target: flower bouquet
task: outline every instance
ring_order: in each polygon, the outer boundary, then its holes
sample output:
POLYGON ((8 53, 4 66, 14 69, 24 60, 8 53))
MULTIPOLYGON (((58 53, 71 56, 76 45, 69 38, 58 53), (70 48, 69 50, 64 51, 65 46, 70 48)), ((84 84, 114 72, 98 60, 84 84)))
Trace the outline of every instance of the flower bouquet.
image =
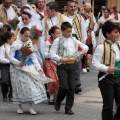
POLYGON ((24 64, 25 63, 29 56, 29 55, 33 53, 33 51, 31 49, 30 43, 27 44, 22 46, 21 51, 20 49, 21 55, 21 60, 24 64))
POLYGON ((17 25, 19 22, 20 21, 16 18, 15 18, 8 20, 8 23, 13 30, 15 31, 17 27, 17 25))
POLYGON ((35 24, 34 27, 33 25, 31 29, 32 39, 36 38, 34 39, 38 39, 41 35, 42 32, 38 29, 37 30, 37 26, 35 24))

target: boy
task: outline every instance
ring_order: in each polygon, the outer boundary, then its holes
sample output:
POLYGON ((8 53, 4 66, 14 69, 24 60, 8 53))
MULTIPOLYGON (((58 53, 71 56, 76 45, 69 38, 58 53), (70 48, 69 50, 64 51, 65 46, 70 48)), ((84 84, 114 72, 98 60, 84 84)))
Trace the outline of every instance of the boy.
MULTIPOLYGON (((117 24, 110 21, 108 21, 103 25, 102 30, 103 34, 106 39, 102 44, 98 45, 93 56, 93 58, 92 63, 94 67, 98 70, 99 70, 98 78, 99 80, 99 86, 103 100, 102 118, 102 120, 113 120, 113 104, 114 98, 118 106, 119 104, 120 106, 120 43, 118 42, 119 34, 119 27, 117 24), (100 80, 101 76, 104 79, 100 80)), ((119 106, 118 107, 115 117, 114 115, 115 120, 118 119, 116 120, 120 119, 119 106)))
POLYGON ((75 78, 77 63, 76 59, 81 56, 79 54, 75 56, 76 52, 86 54, 88 47, 76 39, 77 38, 71 37, 72 31, 72 25, 68 22, 63 22, 61 26, 62 36, 59 37, 55 39, 52 46, 51 47, 50 51, 51 55, 51 59, 52 59, 58 62, 57 70, 59 81, 59 89, 55 104, 55 109, 59 112, 61 103, 64 99, 66 96, 65 114, 73 115, 75 113, 71 110, 74 103, 74 92, 75 82, 75 78))
POLYGON ((9 32, 5 32, 4 34, 3 32, 2 39, 3 43, 4 43, 0 48, 0 58, 1 74, 1 84, 3 99, 4 102, 7 101, 7 97, 9 97, 9 101, 12 96, 12 88, 10 78, 10 61, 8 60, 9 50, 10 52, 10 47, 12 44, 14 40, 13 34, 9 32))

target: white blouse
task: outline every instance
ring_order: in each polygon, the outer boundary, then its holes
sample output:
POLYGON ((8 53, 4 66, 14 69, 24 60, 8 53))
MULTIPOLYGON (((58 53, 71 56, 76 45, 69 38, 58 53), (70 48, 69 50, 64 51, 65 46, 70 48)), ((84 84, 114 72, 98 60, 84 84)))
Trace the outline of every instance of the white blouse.
POLYGON ((8 60, 9 59, 5 57, 6 53, 8 57, 10 49, 10 47, 11 45, 7 43, 6 43, 0 47, 0 63, 9 64, 11 62, 8 60))
MULTIPOLYGON (((101 44, 99 45, 98 45, 94 53, 92 61, 92 65, 99 71, 103 72, 107 72, 108 66, 107 66, 103 64, 102 64, 103 50, 103 45, 101 44)), ((112 47, 114 50, 116 54, 116 61, 120 61, 120 51, 116 43, 114 43, 113 42, 112 47)))
MULTIPOLYGON (((16 50, 20 50, 23 44, 27 44, 29 42, 32 44, 30 40, 24 43, 23 42, 19 40, 20 41, 16 40, 17 41, 13 42, 12 46, 11 46, 9 54, 9 58, 10 62, 18 66, 19 66, 19 65, 21 61, 20 61, 15 58, 14 59, 15 53, 16 50)), ((31 58, 34 65, 34 66, 38 69, 36 70, 41 69, 41 67, 38 61, 34 52, 29 56, 31 58)), ((33 48, 32 47, 32 49, 33 49, 33 48)))
MULTIPOLYGON (((75 47, 75 43, 79 45, 80 45, 80 47, 84 50, 85 49, 89 50, 88 49, 87 45, 84 44, 76 39, 77 38, 72 37, 66 38, 62 36, 61 36, 64 42, 64 45, 66 49, 66 51, 64 51, 64 57, 68 56, 72 56, 79 50, 75 47)), ((50 51, 51 59, 56 61, 60 61, 61 57, 57 54, 59 45, 59 37, 55 39, 51 47, 50 51)))
POLYGON ((45 42, 44 50, 43 54, 44 58, 50 58, 50 52, 49 54, 50 50, 51 43, 48 41, 45 42))

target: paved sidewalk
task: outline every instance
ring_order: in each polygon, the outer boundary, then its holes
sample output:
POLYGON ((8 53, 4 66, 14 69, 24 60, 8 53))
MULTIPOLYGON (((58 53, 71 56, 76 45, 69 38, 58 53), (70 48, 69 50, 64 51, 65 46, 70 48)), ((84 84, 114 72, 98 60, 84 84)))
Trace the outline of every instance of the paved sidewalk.
POLYGON ((82 85, 82 89, 83 89, 82 93, 80 94, 75 95, 75 103, 72 110, 76 113, 75 114, 71 116, 72 115, 66 115, 64 110, 64 106, 65 102, 64 100, 63 103, 62 103, 60 111, 58 111, 58 112, 54 110, 54 106, 50 105, 48 105, 47 101, 44 101, 44 102, 40 104, 34 105, 34 109, 37 111, 37 115, 30 115, 28 111, 28 105, 24 104, 23 106, 24 114, 20 115, 19 116, 16 112, 17 105, 10 102, 2 102, 2 97, 0 93, 0 120, 101 120, 101 116, 102 102, 101 96, 98 88, 97 87, 97 73, 95 70, 91 70, 91 72, 87 74, 81 74, 82 85))

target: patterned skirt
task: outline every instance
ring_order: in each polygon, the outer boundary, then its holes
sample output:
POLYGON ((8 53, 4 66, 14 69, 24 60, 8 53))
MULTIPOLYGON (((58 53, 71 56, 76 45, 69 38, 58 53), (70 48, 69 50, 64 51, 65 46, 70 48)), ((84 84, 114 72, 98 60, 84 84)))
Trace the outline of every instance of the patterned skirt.
POLYGON ((53 82, 49 82, 47 85, 48 91, 50 95, 55 94, 57 94, 58 93, 59 85, 57 73, 57 67, 55 63, 48 59, 45 59, 44 62, 44 66, 43 64, 44 68, 44 71, 46 76, 51 79, 53 80, 53 82))
POLYGON ((13 102, 18 103, 16 104, 23 103, 32 103, 36 104, 42 102, 43 100, 47 100, 46 91, 43 83, 40 82, 32 77, 31 76, 31 75, 24 71, 20 69, 18 69, 13 65, 11 65, 10 71, 11 77, 11 81, 13 90, 13 94, 12 98, 13 102))

